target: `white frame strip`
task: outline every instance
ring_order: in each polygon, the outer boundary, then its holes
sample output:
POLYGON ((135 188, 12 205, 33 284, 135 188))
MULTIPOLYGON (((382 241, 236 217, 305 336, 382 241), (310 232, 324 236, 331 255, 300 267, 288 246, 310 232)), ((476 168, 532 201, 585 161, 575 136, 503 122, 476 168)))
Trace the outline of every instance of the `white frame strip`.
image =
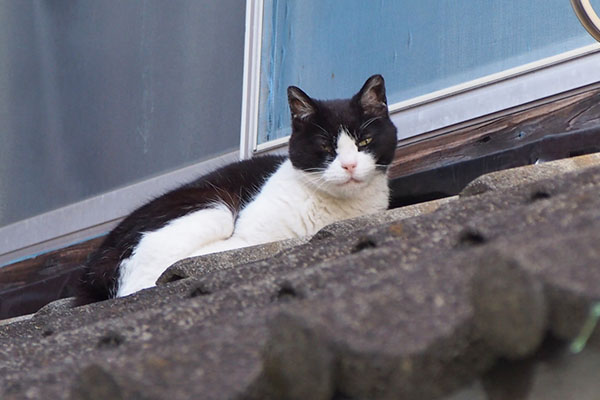
POLYGON ((243 91, 241 119, 240 150, 240 155, 241 159, 246 159, 251 157, 256 149, 258 120, 260 99, 260 76, 263 26, 263 12, 264 0, 247 0, 246 7, 245 45, 244 56, 243 91))

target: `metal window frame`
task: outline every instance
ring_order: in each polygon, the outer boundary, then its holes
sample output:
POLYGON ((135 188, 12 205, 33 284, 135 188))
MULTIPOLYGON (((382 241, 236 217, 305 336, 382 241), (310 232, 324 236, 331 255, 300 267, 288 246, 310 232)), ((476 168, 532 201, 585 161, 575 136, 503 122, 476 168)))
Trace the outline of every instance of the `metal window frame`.
MULTIPOLYGON (((389 106, 391 118, 398 128, 400 141, 409 142, 420 139, 433 132, 439 134, 483 117, 494 114, 535 101, 579 88, 600 81, 600 43, 587 46, 494 74, 401 102, 389 106)), ((247 0, 246 52, 244 70, 244 84, 242 104, 241 139, 240 154, 242 158, 249 158, 253 155, 271 151, 285 147, 289 137, 280 138, 269 142, 258 144, 258 121, 263 20, 264 0, 247 0)), ((575 2, 588 0, 570 0, 575 2)))

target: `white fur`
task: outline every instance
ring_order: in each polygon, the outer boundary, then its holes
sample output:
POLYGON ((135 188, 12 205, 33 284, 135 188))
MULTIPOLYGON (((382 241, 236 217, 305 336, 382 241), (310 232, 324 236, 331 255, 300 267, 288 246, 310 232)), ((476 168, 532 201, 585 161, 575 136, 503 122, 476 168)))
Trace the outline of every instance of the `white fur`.
POLYGON ((124 296, 145 288, 153 286, 160 275, 167 267, 190 254, 200 246, 228 238, 232 235, 234 228, 234 219, 230 210, 222 204, 216 204, 211 208, 197 211, 171 221, 164 227, 155 231, 144 233, 142 238, 129 258, 123 260, 120 265, 120 273, 117 297, 124 296))
POLYGON ((267 181, 257 196, 239 214, 234 226, 234 217, 231 211, 222 205, 192 213, 172 221, 166 226, 154 232, 145 233, 132 255, 121 263, 121 272, 117 296, 123 296, 154 285, 157 278, 174 262, 184 258, 313 234, 326 225, 336 221, 385 210, 388 205, 389 190, 385 173, 377 170, 373 157, 365 152, 359 152, 354 140, 346 131, 341 131, 336 148, 338 155, 324 172, 306 172, 294 168, 289 160, 285 161, 267 181), (356 164, 350 171, 342 166, 356 164))

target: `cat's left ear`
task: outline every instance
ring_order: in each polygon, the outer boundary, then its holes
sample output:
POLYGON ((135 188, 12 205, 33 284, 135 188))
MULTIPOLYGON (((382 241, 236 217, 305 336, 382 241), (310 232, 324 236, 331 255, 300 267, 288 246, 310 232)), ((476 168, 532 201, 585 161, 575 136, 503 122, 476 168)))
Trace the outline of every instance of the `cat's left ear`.
POLYGON ((384 78, 378 74, 368 78, 362 88, 355 97, 365 114, 375 116, 387 116, 388 114, 387 102, 384 78))
POLYGON ((297 119, 304 120, 308 118, 313 115, 316 111, 316 107, 314 102, 307 94, 297 87, 293 86, 289 86, 287 90, 288 98, 289 105, 293 119, 297 119))

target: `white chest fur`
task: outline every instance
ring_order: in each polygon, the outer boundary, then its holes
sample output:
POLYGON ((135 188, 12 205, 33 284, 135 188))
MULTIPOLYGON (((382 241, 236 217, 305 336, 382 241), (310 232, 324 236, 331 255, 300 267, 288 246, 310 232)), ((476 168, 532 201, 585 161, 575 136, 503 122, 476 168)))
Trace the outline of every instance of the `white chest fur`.
POLYGON ((357 195, 349 198, 336 198, 323 191, 317 191, 314 186, 307 182, 302 172, 293 168, 290 162, 286 161, 264 186, 260 194, 240 213, 236 226, 234 236, 249 243, 255 241, 265 242, 313 234, 326 225, 336 221, 370 213, 381 211, 387 208, 389 193, 386 176, 381 173, 357 191, 357 195))

